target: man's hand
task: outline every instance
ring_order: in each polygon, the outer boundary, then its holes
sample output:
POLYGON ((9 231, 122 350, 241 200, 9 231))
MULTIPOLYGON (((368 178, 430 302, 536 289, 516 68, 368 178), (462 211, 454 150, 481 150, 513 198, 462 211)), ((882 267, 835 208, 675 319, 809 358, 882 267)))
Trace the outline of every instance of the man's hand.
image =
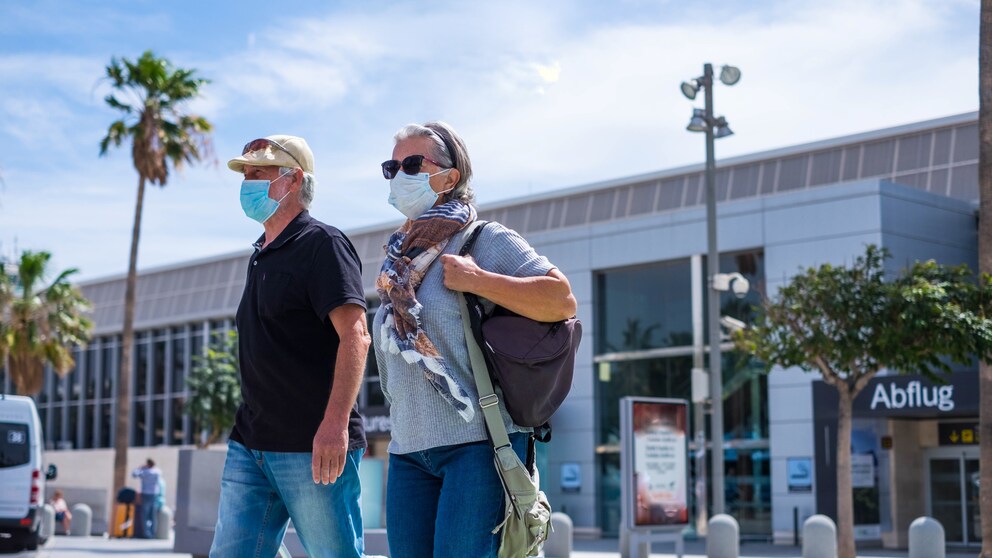
POLYGON ((332 484, 343 472, 347 457, 349 440, 347 419, 343 426, 336 426, 326 419, 321 422, 313 440, 312 463, 312 477, 315 484, 332 484))
POLYGON ((440 260, 443 266, 444 278, 444 286, 454 291, 463 292, 472 292, 473 287, 478 287, 478 280, 485 273, 476 263, 471 257, 454 255, 448 254, 440 255, 440 260))

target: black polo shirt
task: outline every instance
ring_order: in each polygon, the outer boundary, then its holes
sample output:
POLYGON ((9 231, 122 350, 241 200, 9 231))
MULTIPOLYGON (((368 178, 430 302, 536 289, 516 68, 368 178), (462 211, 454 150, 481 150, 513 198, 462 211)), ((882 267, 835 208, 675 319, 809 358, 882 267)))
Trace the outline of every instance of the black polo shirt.
MULTIPOLYGON (((311 452, 314 435, 323 417, 332 386, 339 338, 327 314, 344 303, 365 306, 359 257, 349 239, 339 230, 314 219, 304 210, 263 250, 264 234, 254 245, 256 250, 249 261, 246 284, 236 319, 238 329, 243 402, 238 410, 231 438, 253 450, 287 452, 311 452)), ((366 447, 363 425, 356 406, 351 409, 349 425, 349 449, 366 447)))

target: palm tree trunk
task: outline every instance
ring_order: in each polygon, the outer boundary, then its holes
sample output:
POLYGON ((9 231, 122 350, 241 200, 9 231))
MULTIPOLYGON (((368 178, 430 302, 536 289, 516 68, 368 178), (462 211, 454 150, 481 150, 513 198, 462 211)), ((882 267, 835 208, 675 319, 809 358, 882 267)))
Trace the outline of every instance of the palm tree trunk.
POLYGON ((843 381, 837 385, 839 394, 836 467, 837 473, 837 516, 838 558, 855 558, 852 479, 851 462, 852 404, 853 399, 850 388, 843 381))
MULTIPOLYGON (((982 0, 980 22, 979 85, 980 89, 979 122, 980 149, 979 174, 980 208, 979 213, 979 269, 981 273, 992 273, 992 0, 982 0)), ((992 558, 992 365, 980 362, 980 414, 979 423, 980 451, 980 507, 982 546, 980 558, 992 558)))
POLYGON ((130 396, 131 357, 133 348, 136 287, 136 269, 144 193, 146 180, 144 176, 140 176, 139 180, 126 283, 120 370, 117 380, 117 405, 116 428, 114 439, 114 465, 113 492, 114 498, 125 485, 127 470, 127 456, 129 444, 129 413, 131 405, 130 396))

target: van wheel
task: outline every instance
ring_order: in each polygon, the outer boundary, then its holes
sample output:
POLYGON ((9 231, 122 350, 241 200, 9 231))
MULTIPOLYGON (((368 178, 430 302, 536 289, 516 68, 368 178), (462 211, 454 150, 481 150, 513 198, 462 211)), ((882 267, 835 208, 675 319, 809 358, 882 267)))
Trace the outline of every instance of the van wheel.
POLYGON ((40 524, 35 530, 29 533, 25 536, 24 543, 26 550, 32 551, 37 550, 39 544, 40 532, 40 524))

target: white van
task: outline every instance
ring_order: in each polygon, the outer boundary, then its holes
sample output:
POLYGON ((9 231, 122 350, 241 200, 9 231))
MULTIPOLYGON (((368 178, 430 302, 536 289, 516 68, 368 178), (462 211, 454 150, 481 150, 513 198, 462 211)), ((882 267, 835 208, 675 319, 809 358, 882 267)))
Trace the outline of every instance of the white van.
POLYGON ((0 545, 33 550, 38 547, 41 516, 40 509, 44 506, 45 481, 55 479, 56 468, 51 464, 46 472, 42 472, 43 449, 44 445, 40 419, 34 401, 29 397, 0 394, 0 545))

